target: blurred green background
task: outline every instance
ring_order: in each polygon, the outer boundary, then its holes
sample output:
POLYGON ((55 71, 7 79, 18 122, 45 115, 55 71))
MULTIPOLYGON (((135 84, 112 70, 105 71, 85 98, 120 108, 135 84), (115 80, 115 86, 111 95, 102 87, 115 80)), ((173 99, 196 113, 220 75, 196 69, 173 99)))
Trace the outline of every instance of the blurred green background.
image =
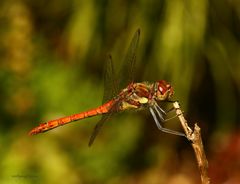
MULTIPOLYGON (((92 147, 87 146, 88 140, 94 126, 100 117, 89 118, 36 136, 27 136, 30 130, 41 122, 83 111, 101 104, 103 93, 103 66, 108 54, 112 53, 114 64, 118 70, 132 37, 137 28, 141 29, 140 43, 137 54, 136 72, 136 81, 156 81, 162 79, 169 81, 175 89, 174 99, 179 101, 191 126, 197 121, 202 129, 206 153, 209 161, 209 173, 213 183, 240 183, 240 133, 239 129, 240 117, 239 109, 240 91, 240 2, 236 0, 208 0, 142 0, 136 1, 108 0, 54 0, 50 1, 12 0, 1 0, 0 5, 0 156, 0 183, 75 183, 92 184, 96 183, 115 184, 182 184, 200 183, 199 173, 192 148, 184 138, 159 132, 153 120, 147 111, 123 113, 112 118, 103 128, 92 147)), ((177 118, 163 124, 167 127, 181 131, 177 118)))

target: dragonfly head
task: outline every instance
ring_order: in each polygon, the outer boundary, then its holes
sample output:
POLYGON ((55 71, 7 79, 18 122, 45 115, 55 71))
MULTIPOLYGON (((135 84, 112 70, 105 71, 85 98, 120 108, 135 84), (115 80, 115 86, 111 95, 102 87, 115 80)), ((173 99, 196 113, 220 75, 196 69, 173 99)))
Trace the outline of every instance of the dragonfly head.
POLYGON ((156 96, 157 100, 166 100, 170 99, 174 92, 173 89, 173 87, 168 83, 164 80, 159 80, 161 81, 156 82, 156 96))

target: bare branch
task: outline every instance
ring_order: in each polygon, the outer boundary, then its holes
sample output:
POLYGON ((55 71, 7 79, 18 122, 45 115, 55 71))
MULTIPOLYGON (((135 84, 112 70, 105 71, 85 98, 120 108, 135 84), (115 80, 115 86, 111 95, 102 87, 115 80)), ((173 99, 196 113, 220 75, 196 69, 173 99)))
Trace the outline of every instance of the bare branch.
POLYGON ((178 102, 174 102, 173 105, 176 110, 176 114, 177 114, 185 133, 186 133, 187 138, 191 141, 191 144, 194 150, 196 158, 200 172, 202 184, 209 184, 210 182, 210 180, 208 176, 208 162, 205 154, 201 136, 201 130, 197 123, 195 124, 194 131, 188 126, 187 121, 184 117, 178 102))

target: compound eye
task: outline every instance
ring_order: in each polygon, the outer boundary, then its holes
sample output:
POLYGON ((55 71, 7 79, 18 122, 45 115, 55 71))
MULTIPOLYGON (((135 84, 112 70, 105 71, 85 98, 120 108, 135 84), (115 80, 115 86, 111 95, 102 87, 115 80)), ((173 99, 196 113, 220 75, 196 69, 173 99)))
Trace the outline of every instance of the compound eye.
POLYGON ((169 90, 170 92, 172 88, 170 84, 163 80, 159 80, 161 81, 158 81, 158 90, 161 95, 165 95, 169 90))
POLYGON ((159 90, 162 95, 164 92, 164 88, 163 90, 162 86, 159 86, 159 90))

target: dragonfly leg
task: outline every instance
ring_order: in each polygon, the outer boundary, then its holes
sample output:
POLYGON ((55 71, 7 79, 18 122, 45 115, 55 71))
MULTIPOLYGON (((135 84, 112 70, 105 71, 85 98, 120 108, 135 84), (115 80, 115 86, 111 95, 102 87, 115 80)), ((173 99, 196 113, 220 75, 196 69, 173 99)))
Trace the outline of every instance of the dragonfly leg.
MULTIPOLYGON (((175 110, 177 110, 177 109, 173 107, 166 111, 164 111, 156 102, 155 106, 157 107, 154 107, 158 109, 155 111, 159 110, 164 114, 166 115, 167 114, 175 110)), ((164 121, 168 121, 177 117, 182 114, 178 114, 180 115, 176 115, 167 119, 164 119, 164 121)))
POLYGON ((158 114, 158 116, 161 120, 161 122, 164 122, 165 120, 164 116, 163 115, 163 114, 166 115, 166 113, 157 103, 153 106, 154 108, 158 114))
POLYGON ((157 116, 153 109, 152 107, 149 108, 151 115, 152 115, 155 122, 159 130, 161 130, 163 132, 175 135, 186 137, 187 136, 183 133, 176 131, 172 130, 162 127, 157 117, 158 114, 159 119, 160 118, 162 118, 161 114, 160 113, 155 106, 153 106, 155 110, 157 113, 157 116))
POLYGON ((182 112, 181 114, 175 115, 169 118, 166 118, 165 121, 168 121, 173 119, 183 114, 182 112))
POLYGON ((169 111, 164 111, 157 103, 155 105, 158 110, 160 110, 165 116, 168 112, 169 111))
POLYGON ((159 117, 160 117, 161 121, 164 122, 168 121, 177 117, 179 115, 176 115, 172 117, 166 119, 165 117, 164 119, 162 114, 166 115, 168 113, 174 110, 175 110, 174 107, 167 111, 165 111, 156 103, 154 107, 156 111, 157 112, 159 117))
POLYGON ((175 108, 173 107, 169 109, 165 112, 168 113, 169 113, 175 110, 175 108))
MULTIPOLYGON (((177 114, 169 118, 165 118, 164 121, 165 122, 173 119, 183 114, 184 112, 183 110, 181 114, 177 114)), ((172 111, 177 109, 173 107, 174 108, 172 108, 167 111, 166 110, 166 114, 171 112, 172 111)))
MULTIPOLYGON (((174 103, 178 101, 174 100, 166 100, 166 102, 173 104, 174 103)), ((173 107, 171 108, 170 109, 165 112, 168 113, 176 109, 173 107)))

